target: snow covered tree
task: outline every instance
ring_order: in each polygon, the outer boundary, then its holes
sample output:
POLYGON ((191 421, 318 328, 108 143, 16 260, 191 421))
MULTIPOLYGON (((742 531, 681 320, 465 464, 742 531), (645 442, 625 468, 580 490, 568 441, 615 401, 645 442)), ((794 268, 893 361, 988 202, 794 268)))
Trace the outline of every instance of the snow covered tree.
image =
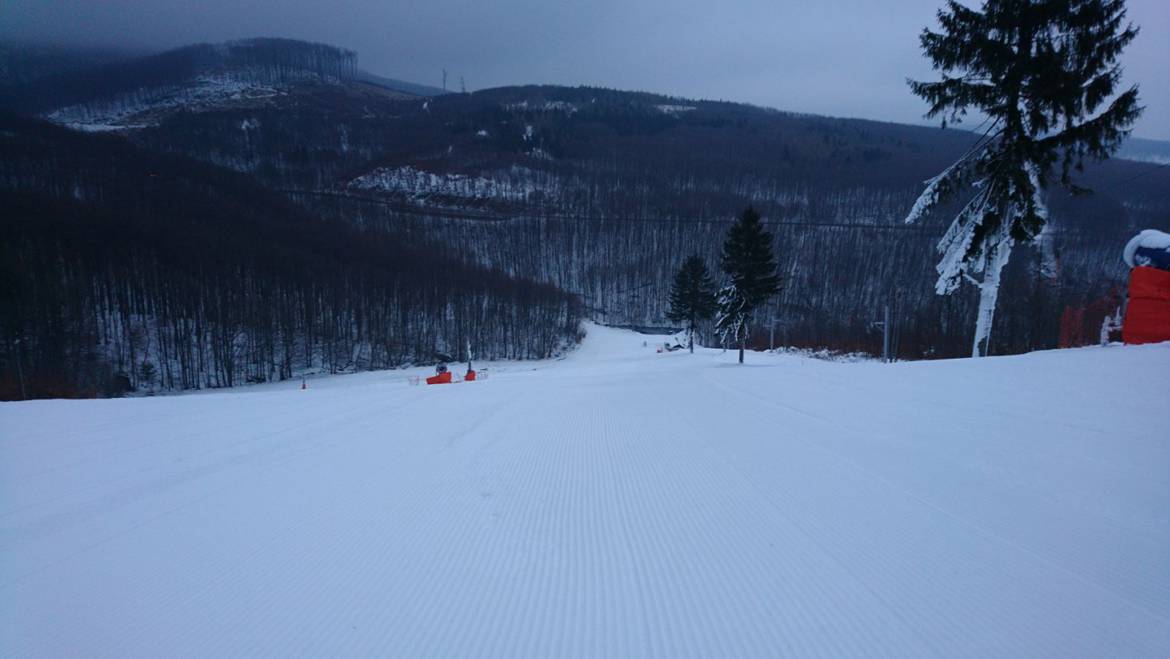
POLYGON ((722 250, 721 267, 730 281, 720 290, 718 297, 719 314, 716 323, 716 329, 724 344, 735 342, 739 347, 739 363, 743 364, 745 344, 750 332, 750 322, 753 311, 780 290, 780 278, 776 273, 777 265, 772 252, 772 235, 764 230, 758 213, 749 205, 730 229, 722 250))
POLYGON ((694 336, 699 321, 711 318, 718 308, 713 285, 706 265, 700 255, 694 254, 685 260, 676 275, 669 297, 670 309, 667 315, 669 319, 675 322, 687 321, 689 351, 693 354, 694 336))
POLYGON ((977 141, 959 160, 928 181, 905 221, 913 223, 934 207, 968 190, 974 191, 939 242, 937 294, 955 293, 964 279, 979 288, 980 297, 972 356, 987 355, 1001 276, 1014 244, 1029 244, 1041 235, 1049 219, 1043 193, 1059 162, 1059 183, 1074 192, 1084 191, 1070 181, 1070 168, 1080 170, 1085 156, 1104 160, 1117 148, 1140 113, 1136 85, 1115 96, 1122 72, 1117 57, 1138 31, 1126 21, 1124 0, 985 0, 978 11, 952 0, 937 14, 942 31, 923 30, 920 39, 924 52, 943 77, 937 82, 908 81, 913 92, 930 103, 927 116, 957 122, 971 109, 986 117, 977 141))

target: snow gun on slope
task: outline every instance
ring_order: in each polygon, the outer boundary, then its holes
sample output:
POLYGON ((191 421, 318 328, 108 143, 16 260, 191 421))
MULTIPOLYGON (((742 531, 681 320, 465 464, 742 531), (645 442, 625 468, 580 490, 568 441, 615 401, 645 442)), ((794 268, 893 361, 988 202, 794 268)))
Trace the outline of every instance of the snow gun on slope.
POLYGON ((452 374, 445 363, 440 363, 435 368, 436 372, 435 375, 426 378, 426 384, 430 385, 435 384, 446 384, 452 382, 452 374))
POLYGON ((472 366, 472 355, 470 342, 468 340, 466 347, 466 351, 468 360, 467 367, 467 371, 464 377, 464 381, 474 381, 477 379, 477 375, 472 366))
MULTIPOLYGON (((436 371, 435 375, 426 378, 426 384, 430 385, 435 384, 447 384, 453 382, 453 377, 451 372, 448 367, 446 362, 451 361, 451 358, 445 355, 435 355, 440 359, 440 363, 436 367, 436 371)), ((468 361, 467 364, 467 372, 461 381, 473 381, 477 380, 477 374, 473 367, 471 359, 471 348, 469 342, 467 348, 468 361)))
POLYGON ((1122 258, 1131 269, 1129 281, 1128 298, 1122 330, 1123 341, 1127 344, 1155 343, 1170 340, 1170 234, 1155 230, 1144 230, 1128 242, 1122 258))

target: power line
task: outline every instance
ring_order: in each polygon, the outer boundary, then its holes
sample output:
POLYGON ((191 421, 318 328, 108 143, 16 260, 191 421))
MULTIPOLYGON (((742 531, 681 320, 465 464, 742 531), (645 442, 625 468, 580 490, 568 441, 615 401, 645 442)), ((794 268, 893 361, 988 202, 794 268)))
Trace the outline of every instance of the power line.
POLYGON ((1170 190, 1166 191, 1161 194, 1148 198, 1150 200, 1160 200, 1169 196, 1170 196, 1170 190))
MULTIPOLYGON (((503 214, 414 206, 400 202, 338 192, 297 190, 287 189, 279 191, 288 194, 348 199, 392 208, 397 213, 409 215, 490 222, 559 221, 612 223, 616 224, 705 225, 725 226, 733 223, 736 218, 672 217, 635 217, 559 214, 503 214)), ((919 225, 895 224, 878 224, 847 222, 765 220, 760 223, 767 226, 802 228, 836 228, 875 231, 890 231, 913 234, 937 234, 936 229, 919 225)))
POLYGON ((1170 166, 1170 162, 1162 163, 1155 164, 1144 171, 1132 176, 1117 183, 1109 187, 1115 189, 1139 178, 1141 178, 1159 169, 1170 166))

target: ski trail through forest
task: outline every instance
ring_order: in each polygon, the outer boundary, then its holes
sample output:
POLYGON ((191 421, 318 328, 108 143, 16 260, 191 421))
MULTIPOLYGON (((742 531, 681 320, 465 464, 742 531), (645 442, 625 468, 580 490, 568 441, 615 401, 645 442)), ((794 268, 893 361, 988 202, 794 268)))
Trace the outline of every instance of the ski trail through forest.
POLYGON ((1165 656, 1170 648, 1170 445, 1161 416, 1170 386, 1170 344, 1054 351, 1013 357, 896 364, 830 362, 754 352, 737 368, 734 352, 656 353, 655 338, 590 325, 584 344, 561 361, 497 364, 486 381, 445 386, 408 386, 403 372, 370 373, 248 389, 155 398, 0 403, 0 656, 171 656, 702 657, 1165 656))

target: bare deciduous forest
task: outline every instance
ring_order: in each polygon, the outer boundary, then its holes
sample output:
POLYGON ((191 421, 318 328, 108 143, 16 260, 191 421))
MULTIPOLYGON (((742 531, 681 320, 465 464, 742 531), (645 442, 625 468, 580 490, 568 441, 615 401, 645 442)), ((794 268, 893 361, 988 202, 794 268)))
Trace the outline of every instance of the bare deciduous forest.
POLYGON ((469 344, 479 359, 549 357, 575 340, 580 307, 574 298, 548 285, 524 281, 407 243, 397 235, 327 222, 269 192, 239 174, 181 158, 152 156, 117 138, 85 136, 27 120, 7 118, 0 123, 0 179, 4 180, 3 267, 3 398, 110 395, 130 390, 211 388, 288 378, 299 372, 365 370, 464 357, 469 344))
MULTIPOLYGON (((711 267, 734 215, 752 203, 773 235, 784 286, 773 307, 757 314, 751 346, 776 344, 878 353, 882 340, 875 324, 890 305, 895 355, 908 359, 961 356, 969 346, 975 295, 934 295, 935 248, 948 208, 915 227, 901 224, 922 183, 972 142, 968 131, 791 114, 744 105, 593 88, 517 87, 422 98, 359 79, 353 52, 279 39, 204 46, 45 76, 3 89, 10 106, 74 127, 115 133, 88 137, 17 116, 6 116, 0 164, 6 206, 4 255, 7 307, 0 356, 5 397, 17 395, 21 370, 37 395, 84 395, 127 388, 182 389, 286 378, 306 369, 342 371, 421 363, 459 354, 470 338, 479 357, 550 356, 574 340, 581 317, 616 325, 666 327, 667 290, 685 256, 698 252, 711 267)), ((1021 252, 1008 268, 991 350, 999 354, 1097 342, 1103 319, 1120 305, 1125 271, 1119 250, 1137 229, 1170 227, 1166 172, 1149 163, 1114 160, 1090 166, 1077 178, 1094 193, 1076 197, 1050 192, 1054 228, 1038 248, 1021 252)))

